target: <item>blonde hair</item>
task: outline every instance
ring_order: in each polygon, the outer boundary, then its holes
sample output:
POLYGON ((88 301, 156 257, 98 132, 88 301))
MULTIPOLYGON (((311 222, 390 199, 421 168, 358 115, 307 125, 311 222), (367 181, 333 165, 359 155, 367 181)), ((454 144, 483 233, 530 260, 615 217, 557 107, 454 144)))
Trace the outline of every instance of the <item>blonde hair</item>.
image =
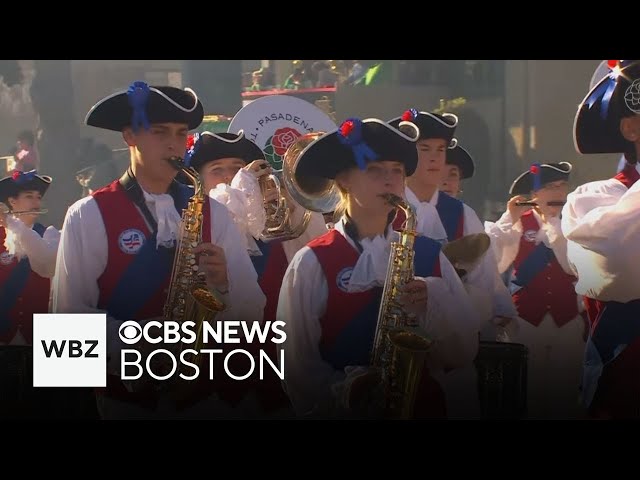
POLYGON ((340 199, 333 213, 333 221, 336 222, 346 213, 349 203, 349 195, 346 189, 336 182, 336 187, 340 195, 340 199))

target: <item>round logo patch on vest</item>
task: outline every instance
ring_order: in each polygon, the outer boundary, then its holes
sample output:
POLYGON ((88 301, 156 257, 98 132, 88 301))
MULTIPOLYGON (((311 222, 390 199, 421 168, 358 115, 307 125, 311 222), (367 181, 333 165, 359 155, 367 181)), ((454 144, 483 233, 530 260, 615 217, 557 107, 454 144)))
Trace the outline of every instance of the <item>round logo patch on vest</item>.
POLYGON ((144 233, 137 229, 127 229, 120 234, 118 240, 119 247, 124 253, 129 254, 135 254, 141 249, 144 244, 146 240, 144 233))
POLYGON ((10 254, 6 251, 1 254, 0 255, 0 264, 5 265, 11 264, 14 258, 14 255, 10 254))
POLYGON ((528 230, 523 233, 524 240, 528 242, 535 242, 537 235, 537 231, 533 230, 528 230))
POLYGON ((336 284, 339 289, 344 292, 348 294, 348 289, 347 289, 351 275, 352 275, 353 267, 347 267, 339 272, 336 278, 336 284))

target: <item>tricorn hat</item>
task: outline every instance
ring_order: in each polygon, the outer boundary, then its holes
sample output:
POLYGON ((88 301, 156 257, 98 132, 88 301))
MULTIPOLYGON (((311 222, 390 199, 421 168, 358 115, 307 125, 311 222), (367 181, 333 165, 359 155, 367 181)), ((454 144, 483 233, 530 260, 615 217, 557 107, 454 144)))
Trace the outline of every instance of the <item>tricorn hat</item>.
POLYGON ((538 164, 536 163, 531 165, 530 169, 524 172, 515 179, 510 188, 509 195, 528 195, 531 191, 536 191, 543 187, 547 184, 558 181, 568 181, 572 166, 569 162, 559 162, 561 163, 538 164))
POLYGON ((308 145, 300 154, 298 161, 297 174, 301 176, 307 175, 333 179, 342 171, 355 167, 365 169, 367 163, 375 161, 397 161, 404 164, 407 177, 413 173, 417 165, 418 157, 415 143, 418 135, 418 128, 410 122, 400 122, 405 132, 392 127, 386 122, 379 119, 371 118, 362 120, 355 118, 350 118, 343 122, 338 129, 324 134, 308 145))
POLYGON ((238 134, 225 132, 217 133, 206 131, 202 133, 190 135, 187 144, 187 152, 185 156, 185 163, 198 170, 208 162, 224 158, 238 158, 242 160, 247 164, 255 160, 261 159, 264 160, 264 153, 255 143, 245 137, 242 129, 238 134))
POLYGON ((119 132, 130 126, 136 129, 140 127, 146 128, 155 123, 183 123, 188 125, 189 130, 197 128, 201 123, 204 117, 204 110, 202 105, 194 91, 188 88, 184 89, 167 86, 149 86, 144 82, 136 81, 126 90, 110 95, 96 103, 90 110, 84 120, 87 125, 119 132))
POLYGON ((15 171, 9 176, 5 177, 0 180, 0 203, 7 203, 9 197, 15 197, 22 191, 38 191, 43 197, 52 182, 51 176, 39 175, 36 170, 27 172, 15 171))
POLYGON ((625 139, 620 130, 620 119, 640 113, 640 62, 633 60, 614 60, 608 61, 609 73, 592 88, 580 104, 575 117, 573 128, 574 144, 578 153, 587 154, 624 153, 630 148, 630 142, 625 139))
POLYGON ((418 109, 410 109, 405 111, 402 115, 389 121, 389 124, 398 129, 401 122, 410 122, 415 124, 419 130, 419 139, 442 138, 449 144, 453 139, 458 122, 458 117, 450 113, 439 114, 416 110, 418 109))
POLYGON ((458 167, 460 171, 461 179, 465 179, 473 177, 475 170, 475 166, 474 161, 466 149, 465 149, 459 145, 456 139, 453 139, 453 147, 446 150, 446 164, 459 166, 458 167))

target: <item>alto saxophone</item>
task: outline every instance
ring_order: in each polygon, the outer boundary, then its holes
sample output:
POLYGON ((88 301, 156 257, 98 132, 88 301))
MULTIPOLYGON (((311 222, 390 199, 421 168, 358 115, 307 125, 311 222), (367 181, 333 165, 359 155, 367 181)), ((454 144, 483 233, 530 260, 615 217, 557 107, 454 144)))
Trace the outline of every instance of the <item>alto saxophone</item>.
POLYGON ((397 299, 401 295, 400 288, 414 278, 414 247, 417 219, 415 209, 407 202, 394 194, 386 194, 385 199, 394 207, 402 209, 406 216, 406 223, 398 241, 391 243, 391 250, 378 318, 371 359, 372 366, 380 369, 385 393, 385 413, 393 418, 407 419, 412 417, 418 388, 426 356, 429 351, 431 343, 427 336, 420 332, 414 315, 406 313, 397 299))
MULTIPOLYGON (((180 158, 173 157, 169 160, 171 164, 189 178, 194 187, 194 192, 182 214, 180 231, 178 232, 176 248, 168 296, 165 302, 163 314, 166 320, 172 320, 180 322, 191 321, 195 323, 196 342, 192 347, 198 353, 202 347, 203 342, 202 333, 204 323, 213 321, 218 312, 222 311, 225 307, 224 303, 208 289, 204 276, 199 274, 193 249, 200 244, 202 240, 203 210, 204 202, 209 200, 205 194, 200 177, 196 170, 191 167, 186 167, 180 158)), ((200 355, 185 355, 184 359, 200 366, 200 355)))

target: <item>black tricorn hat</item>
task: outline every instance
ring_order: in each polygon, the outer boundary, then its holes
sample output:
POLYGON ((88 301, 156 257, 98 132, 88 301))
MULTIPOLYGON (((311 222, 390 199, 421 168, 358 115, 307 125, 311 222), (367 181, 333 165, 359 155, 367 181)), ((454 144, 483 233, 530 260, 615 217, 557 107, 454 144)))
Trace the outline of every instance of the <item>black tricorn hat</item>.
POLYGON ((407 177, 413 174, 416 168, 418 159, 417 149, 415 144, 418 136, 418 128, 410 122, 404 122, 400 124, 404 131, 392 127, 383 120, 372 118, 362 120, 355 118, 351 118, 343 122, 338 129, 324 134, 311 143, 300 153, 297 166, 297 174, 301 176, 313 176, 334 179, 339 172, 355 167, 365 169, 367 163, 374 161, 397 161, 404 164, 407 177))
POLYGON ((640 113, 640 63, 635 60, 623 60, 621 61, 609 61, 610 72, 598 83, 591 89, 579 106, 574 120, 573 131, 575 149, 580 153, 587 154, 623 153, 630 148, 631 143, 624 138, 620 130, 620 119, 640 113))
POLYGON ((108 96, 101 100, 92 107, 85 118, 85 123, 90 126, 121 132, 128 126, 135 128, 141 126, 145 128, 154 123, 183 123, 188 125, 189 130, 197 128, 201 123, 204 117, 204 110, 202 105, 194 91, 190 89, 183 89, 167 86, 149 86, 144 82, 136 81, 128 89, 108 96))
POLYGON ((543 187, 547 184, 558 181, 568 181, 572 166, 569 162, 559 162, 561 163, 537 164, 531 165, 530 169, 524 172, 515 179, 510 188, 509 194, 513 196, 518 195, 528 195, 531 191, 536 191, 543 187))
POLYGON ((389 121, 389 124, 398 129, 401 122, 410 122, 415 124, 419 130, 419 139, 442 138, 449 144, 453 139, 458 122, 458 117, 450 113, 438 114, 429 112, 419 111, 415 109, 410 109, 405 111, 402 115, 389 121))
POLYGON ((264 153, 255 143, 245 137, 242 129, 238 134, 225 132, 218 133, 214 133, 206 131, 200 134, 191 135, 187 145, 187 153, 185 156, 185 162, 189 165, 198 170, 208 162, 224 158, 238 158, 242 160, 247 164, 255 160, 261 159, 264 160, 264 153), (189 144, 193 140, 193 145, 189 144))
POLYGON ((36 169, 28 172, 15 171, 9 176, 5 177, 0 180, 0 203, 7 203, 9 197, 15 197, 22 191, 38 191, 43 197, 52 182, 52 177, 37 174, 36 169))
POLYGON ((474 161, 466 149, 465 149, 458 144, 457 139, 453 139, 453 147, 446 150, 446 164, 455 165, 460 169, 461 179, 465 179, 470 178, 474 175, 475 169, 474 161))

